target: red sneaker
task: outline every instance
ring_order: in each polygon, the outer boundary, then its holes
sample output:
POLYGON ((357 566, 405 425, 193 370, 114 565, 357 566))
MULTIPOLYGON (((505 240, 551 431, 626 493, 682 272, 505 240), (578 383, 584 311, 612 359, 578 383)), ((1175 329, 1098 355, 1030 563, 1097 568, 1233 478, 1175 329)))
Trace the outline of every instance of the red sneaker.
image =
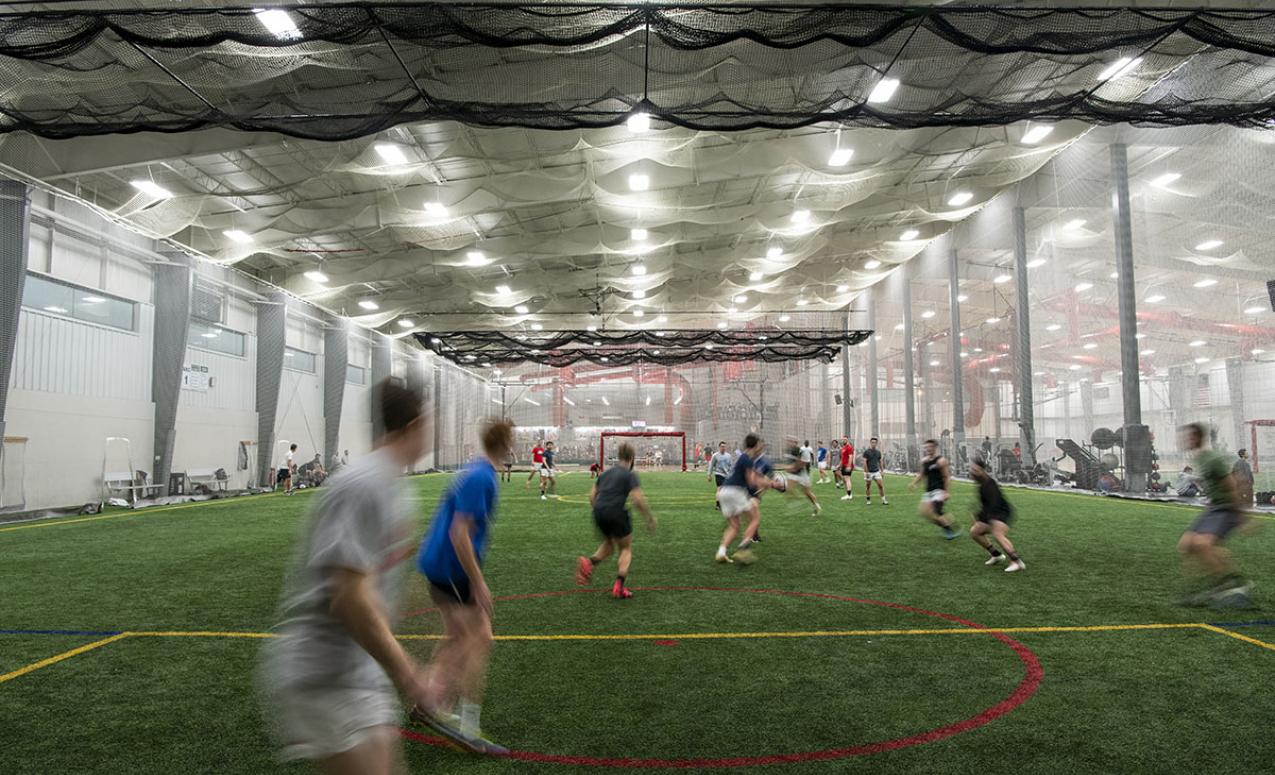
POLYGON ((632 591, 622 585, 622 583, 617 579, 614 584, 611 593, 613 598, 620 599, 630 599, 633 595, 632 591))
POLYGON ((576 583, 582 586, 589 583, 593 570, 593 565, 587 557, 583 556, 578 557, 576 577, 576 583))

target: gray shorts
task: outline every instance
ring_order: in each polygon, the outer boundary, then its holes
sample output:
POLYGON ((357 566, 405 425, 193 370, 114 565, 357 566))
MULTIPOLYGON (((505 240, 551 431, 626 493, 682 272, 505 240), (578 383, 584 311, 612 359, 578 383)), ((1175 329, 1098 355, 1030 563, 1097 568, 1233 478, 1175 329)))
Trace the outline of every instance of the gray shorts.
POLYGON ((1239 511, 1230 506, 1213 506, 1197 516, 1186 532, 1215 536, 1219 540, 1226 538, 1229 534, 1239 527, 1243 519, 1239 511))

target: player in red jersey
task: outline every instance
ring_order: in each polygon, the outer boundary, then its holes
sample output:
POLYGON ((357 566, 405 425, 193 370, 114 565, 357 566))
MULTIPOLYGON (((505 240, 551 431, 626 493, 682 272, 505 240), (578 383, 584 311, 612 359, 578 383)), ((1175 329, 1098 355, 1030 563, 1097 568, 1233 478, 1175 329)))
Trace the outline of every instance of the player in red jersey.
POLYGON ((532 453, 532 469, 524 485, 524 489, 529 488, 531 481, 542 471, 544 464, 544 454, 545 450, 542 442, 538 442, 533 446, 532 453))
POLYGON ((852 487, 855 456, 855 450, 854 446, 847 437, 843 435, 840 453, 840 473, 845 486, 845 494, 840 500, 849 501, 853 499, 852 487))

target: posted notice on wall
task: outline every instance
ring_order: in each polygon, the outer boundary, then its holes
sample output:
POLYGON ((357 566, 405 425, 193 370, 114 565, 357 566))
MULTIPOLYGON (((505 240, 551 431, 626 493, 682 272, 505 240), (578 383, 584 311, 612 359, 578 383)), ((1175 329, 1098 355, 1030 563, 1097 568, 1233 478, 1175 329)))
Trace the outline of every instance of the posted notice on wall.
POLYGON ((207 366, 195 365, 183 365, 182 380, 181 388, 185 390, 191 390, 199 392, 207 392, 212 383, 212 379, 207 366))

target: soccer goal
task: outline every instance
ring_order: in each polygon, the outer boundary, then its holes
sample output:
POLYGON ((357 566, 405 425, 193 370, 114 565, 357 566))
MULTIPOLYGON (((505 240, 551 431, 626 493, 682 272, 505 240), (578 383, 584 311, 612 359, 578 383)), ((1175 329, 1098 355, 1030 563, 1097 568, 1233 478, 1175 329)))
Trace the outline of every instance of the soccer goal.
POLYGON ((615 453, 621 443, 628 442, 635 448, 635 467, 644 470, 687 470, 687 453, 685 433, 680 431, 607 431, 602 433, 599 448, 599 462, 604 468, 608 465, 614 463, 615 453))
POLYGON ((1271 505, 1270 499, 1275 490, 1275 420, 1268 419, 1246 421, 1251 428, 1250 454, 1254 476, 1254 489, 1260 505, 1271 505))

